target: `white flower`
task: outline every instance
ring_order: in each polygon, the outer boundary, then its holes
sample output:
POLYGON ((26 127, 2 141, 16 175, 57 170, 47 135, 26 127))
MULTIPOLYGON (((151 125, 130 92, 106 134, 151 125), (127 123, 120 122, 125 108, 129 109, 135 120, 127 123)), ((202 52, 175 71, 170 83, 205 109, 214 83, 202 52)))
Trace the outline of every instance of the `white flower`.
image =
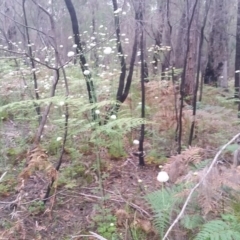
POLYGON ((114 223, 110 223, 110 226, 114 226, 114 223))
POLYGON ((86 70, 82 73, 85 75, 89 75, 90 73, 90 71, 88 70, 86 70))
POLYGON ((133 144, 138 145, 139 144, 139 140, 135 139, 134 141, 133 139, 133 144))
POLYGON ((106 47, 103 52, 105 52, 103 53, 107 55, 112 53, 112 51, 111 47, 106 47))
POLYGON ((123 15, 126 15, 126 12, 122 12, 123 15))
POLYGON ((73 48, 77 48, 77 44, 75 44, 74 43, 73 48))
POLYGON ((119 8, 115 11, 113 12, 116 14, 122 11, 122 10, 123 9, 119 8))
POLYGON ((114 120, 117 118, 116 115, 111 115, 110 118, 114 120))
POLYGON ((236 70, 235 73, 240 73, 240 70, 236 70))
POLYGON ((75 53, 73 51, 69 51, 67 55, 69 57, 73 57, 75 53))
POLYGON ((62 137, 59 137, 55 140, 60 141, 62 140, 62 137))
POLYGON ((61 45, 58 47, 63 48, 63 45, 61 45))
POLYGON ((99 110, 95 110, 95 114, 98 114, 96 115, 100 114, 100 111, 99 110))
POLYGON ((158 181, 164 183, 162 182, 167 182, 169 180, 169 176, 167 172, 163 171, 162 171, 158 173, 157 179, 158 181))
POLYGON ((138 179, 138 183, 142 183, 142 180, 140 179, 138 179))
POLYGON ((68 39, 72 39, 72 36, 69 36, 68 39))
POLYGON ((63 106, 65 104, 62 100, 59 104, 61 106, 63 106))

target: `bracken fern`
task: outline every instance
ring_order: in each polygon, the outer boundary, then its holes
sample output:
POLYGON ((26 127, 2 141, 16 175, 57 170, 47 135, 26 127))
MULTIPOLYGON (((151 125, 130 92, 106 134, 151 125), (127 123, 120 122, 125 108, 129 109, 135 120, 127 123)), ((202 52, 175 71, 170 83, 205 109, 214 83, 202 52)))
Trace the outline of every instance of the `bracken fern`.
POLYGON ((222 215, 222 219, 215 220, 205 223, 202 227, 200 231, 194 239, 195 240, 240 240, 240 224, 237 218, 233 215, 222 215))
POLYGON ((150 205, 153 211, 154 215, 154 223, 159 232, 161 237, 163 237, 165 231, 171 222, 173 216, 174 217, 178 213, 178 209, 176 205, 182 202, 183 198, 176 196, 183 191, 183 186, 181 185, 179 186, 175 186, 172 188, 164 188, 160 190, 153 192, 149 194, 145 197, 147 201, 150 205))

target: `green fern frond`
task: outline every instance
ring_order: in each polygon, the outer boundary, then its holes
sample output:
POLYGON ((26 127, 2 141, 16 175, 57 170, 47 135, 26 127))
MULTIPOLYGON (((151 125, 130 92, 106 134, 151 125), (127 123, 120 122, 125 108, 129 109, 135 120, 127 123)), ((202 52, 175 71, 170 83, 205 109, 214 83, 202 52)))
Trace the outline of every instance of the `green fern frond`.
POLYGON ((176 215, 178 211, 175 207, 177 204, 181 203, 183 199, 180 196, 176 197, 177 194, 183 191, 183 189, 184 189, 182 185, 178 186, 174 186, 173 188, 162 189, 151 193, 146 196, 145 198, 150 205, 154 213, 154 221, 155 225, 159 231, 160 235, 163 236, 165 231, 169 225, 171 221, 171 217, 172 215, 176 215))
POLYGON ((205 159, 207 160, 200 161, 200 162, 195 164, 191 164, 190 169, 194 171, 198 171, 203 169, 213 160, 211 159, 205 159))
POLYGON ((182 218, 181 223, 184 227, 185 228, 191 230, 195 229, 200 226, 204 223, 204 220, 202 216, 196 214, 194 215, 186 215, 182 218))
POLYGON ((221 219, 217 220, 213 220, 203 225, 201 230, 194 239, 195 240, 240 240, 240 224, 235 216, 231 215, 223 215, 221 221, 221 219))

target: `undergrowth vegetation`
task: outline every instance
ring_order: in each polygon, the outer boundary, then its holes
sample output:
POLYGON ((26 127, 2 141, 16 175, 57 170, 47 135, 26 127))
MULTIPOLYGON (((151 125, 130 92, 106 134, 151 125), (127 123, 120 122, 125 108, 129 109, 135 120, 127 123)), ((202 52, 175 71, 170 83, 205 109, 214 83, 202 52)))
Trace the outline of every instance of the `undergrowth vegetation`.
POLYGON ((129 96, 116 114, 109 115, 108 109, 117 104, 115 98, 116 76, 107 72, 103 76, 93 75, 98 101, 94 103, 88 103, 85 91, 85 78, 80 74, 78 66, 70 64, 65 68, 69 82, 69 89, 71 93, 67 98, 63 97, 65 90, 64 81, 58 85, 55 97, 48 97, 50 72, 39 71, 38 75, 40 100, 33 100, 30 93, 34 91, 30 81, 31 71, 22 64, 20 72, 15 69, 14 62, 7 62, 1 61, 0 79, 0 176, 7 172, 0 182, 0 206, 3 211, 0 222, 0 237, 12 239, 71 239, 90 239, 89 232, 100 235, 107 239, 164 239, 166 232, 180 212, 185 201, 192 188, 203 178, 206 178, 192 197, 183 215, 171 233, 170 239, 192 239, 196 240, 231 239, 240 239, 240 199, 238 187, 240 183, 239 169, 232 166, 232 155, 239 145, 233 144, 227 147, 210 173, 205 177, 207 169, 218 149, 240 130, 239 122, 236 118, 236 107, 233 101, 228 99, 233 93, 208 86, 204 87, 203 101, 197 104, 196 129, 192 147, 187 146, 192 120, 192 107, 185 102, 183 113, 183 151, 177 155, 176 131, 177 127, 175 106, 179 104, 178 84, 173 85, 171 81, 161 81, 156 78, 146 84, 146 119, 140 118, 141 100, 139 93, 140 85, 135 75, 129 96), (139 147, 135 145, 142 123, 146 124, 144 149, 147 168, 137 168, 136 156, 139 147), (36 104, 42 109, 50 105, 50 110, 41 138, 41 143, 35 146, 35 132, 38 126, 38 117, 36 113, 36 104), (159 167, 169 175, 169 182, 159 184, 156 179, 159 167), (51 190, 46 203, 44 205, 47 189, 51 190), (66 126, 66 106, 69 114, 68 122, 66 126), (97 117, 92 121, 92 111, 97 117), (66 143, 65 134, 66 128, 68 131, 66 143), (61 168, 57 169, 60 158, 61 168))

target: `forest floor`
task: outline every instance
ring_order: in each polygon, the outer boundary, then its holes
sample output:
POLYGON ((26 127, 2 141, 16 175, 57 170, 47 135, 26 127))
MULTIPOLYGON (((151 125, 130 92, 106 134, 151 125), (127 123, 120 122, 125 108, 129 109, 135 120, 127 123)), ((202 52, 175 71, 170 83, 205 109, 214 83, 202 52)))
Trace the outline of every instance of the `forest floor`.
MULTIPOLYGON (((41 193, 46 191, 47 182, 40 173, 36 174, 29 179, 24 187, 24 201, 20 199, 21 203, 20 209, 15 207, 17 206, 18 193, 10 192, 5 195, 1 194, 0 203, 1 210, 0 217, 5 223, 7 229, 2 229, 3 237, 7 231, 6 237, 0 239, 96 239, 93 237, 83 237, 83 235, 89 235, 88 231, 99 232, 96 226, 100 225, 103 230, 102 235, 106 234, 112 223, 122 230, 117 234, 120 234, 126 239, 131 239, 129 231, 129 226, 134 224, 133 230, 141 231, 138 233, 139 239, 146 239, 147 234, 151 240, 155 234, 151 223, 152 217, 151 212, 146 203, 144 196, 148 193, 160 188, 160 183, 156 181, 156 177, 159 170, 157 166, 152 165, 143 167, 139 167, 137 157, 130 157, 120 161, 112 162, 114 160, 104 159, 105 163, 108 167, 103 171, 106 175, 102 183, 104 193, 102 193, 99 187, 97 173, 95 176, 96 183, 91 183, 85 187, 78 186, 77 177, 75 186, 58 187, 54 193, 57 198, 47 203, 45 207, 39 203, 31 206, 30 202, 41 198, 41 193), (103 211, 102 207, 109 210, 103 211), (20 237, 19 233, 23 234, 20 237)), ((67 167, 69 157, 65 156, 64 162, 67 167)), ((109 231, 111 237, 115 231, 115 227, 109 231)))
MULTIPOLYGON (((85 136, 69 136, 73 140, 72 144, 66 146, 62 165, 58 174, 48 172, 48 167, 56 166, 59 155, 58 149, 62 145, 48 140, 46 144, 36 149, 29 150, 33 126, 29 127, 29 122, 13 116, 3 111, 0 115, 2 119, 0 132, 1 156, 1 165, 0 176, 6 173, 0 183, 0 240, 6 239, 11 240, 25 239, 29 240, 40 239, 46 240, 51 239, 67 240, 74 239, 100 239, 115 240, 119 239, 126 240, 147 240, 160 239, 156 229, 153 225, 153 212, 145 199, 146 195, 163 187, 157 180, 157 175, 160 170, 159 166, 171 160, 170 156, 176 155, 176 143, 170 146, 169 134, 174 128, 168 119, 162 123, 167 125, 169 131, 160 130, 160 137, 152 142, 150 138, 156 133, 154 129, 146 139, 146 166, 142 167, 138 166, 138 158, 133 153, 137 151, 137 146, 124 142, 124 154, 120 157, 112 157, 106 149, 97 152, 90 146, 81 145, 81 140, 85 136), (41 158, 52 164, 47 166, 44 172, 41 164, 35 169, 27 170, 29 162, 27 158, 34 155, 37 159, 41 158), (47 188, 53 176, 57 183, 53 185, 49 198, 45 206, 42 200, 45 195, 47 188), (164 152, 161 156, 155 155, 156 151, 164 152), (37 157, 33 154, 38 153, 37 157)), ((225 102, 228 95, 218 89, 209 87, 205 92, 204 100, 198 112, 198 132, 193 144, 204 150, 203 159, 213 159, 220 146, 227 142, 230 138, 240 132, 240 126, 237 117, 237 106, 232 102, 225 102)), ((219 159, 224 163, 224 168, 228 168, 232 160, 232 153, 227 153, 219 159)), ((164 105, 168 108, 169 97, 164 100, 160 99, 158 103, 154 102, 150 103, 157 108, 164 105)), ((153 114, 152 120, 156 122, 162 120, 165 109, 161 109, 162 113, 153 114)), ((171 186, 182 177, 180 173, 174 172, 176 180, 168 183, 164 186, 171 186)), ((47 132, 49 136, 57 131, 52 125, 47 132)), ((176 240, 186 240, 178 233, 176 240)), ((185 116, 189 115, 189 109, 185 107, 185 116)), ((187 120, 186 127, 189 127, 187 120)), ((15 112, 15 116, 19 113, 15 112)))

